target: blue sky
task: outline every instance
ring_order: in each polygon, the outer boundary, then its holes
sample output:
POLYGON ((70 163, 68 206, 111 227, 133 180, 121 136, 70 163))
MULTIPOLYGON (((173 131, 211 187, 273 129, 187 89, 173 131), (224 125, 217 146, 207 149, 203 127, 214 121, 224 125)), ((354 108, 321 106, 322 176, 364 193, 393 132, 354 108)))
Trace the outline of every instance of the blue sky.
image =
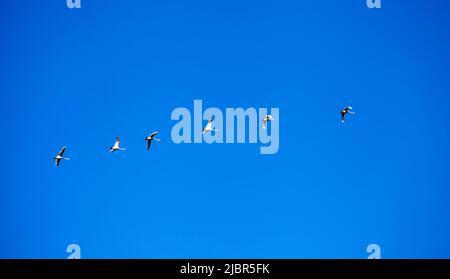
POLYGON ((450 79, 450 4, 446 0, 384 1, 380 10, 368 10, 364 0, 356 1, 156 1, 138 0, 130 1, 82 0, 82 9, 68 10, 64 0, 40 1, 0 1, 0 121, 2 149, 0 191, 0 258, 66 258, 66 245, 79 243, 84 258, 367 258, 366 247, 372 243, 380 244, 383 258, 450 258, 449 124, 448 118, 450 79), (259 144, 173 144, 170 138, 172 110, 178 107, 192 108, 194 99, 202 99, 204 107, 276 107, 280 109, 280 150, 275 156, 259 155, 259 144), (144 137, 152 130, 159 130, 162 141, 146 153, 144 137), (64 144, 68 147, 66 155, 73 159, 55 169, 52 159, 64 144), (352 105, 357 114, 341 126, 339 112, 345 105, 352 105), (119 134, 126 152, 111 154, 107 151, 119 134))

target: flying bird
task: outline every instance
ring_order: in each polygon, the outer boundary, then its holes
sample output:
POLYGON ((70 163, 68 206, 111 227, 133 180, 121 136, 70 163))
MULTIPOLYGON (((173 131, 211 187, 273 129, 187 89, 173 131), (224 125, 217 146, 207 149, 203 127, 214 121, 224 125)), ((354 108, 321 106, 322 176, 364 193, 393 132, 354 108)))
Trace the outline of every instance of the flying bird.
POLYGON ((341 112, 341 119, 342 123, 344 123, 346 114, 354 114, 356 113, 352 111, 351 112, 352 108, 351 106, 348 106, 344 108, 341 112))
POLYGON ((70 158, 67 158, 63 157, 63 155, 66 149, 66 146, 64 146, 60 151, 56 157, 54 157, 56 167, 59 167, 61 160, 70 160, 70 158))
POLYGON ((267 122, 272 121, 274 120, 272 116, 270 115, 266 115, 263 120, 263 129, 266 129, 267 127, 267 122))
POLYGON ((118 136, 117 135, 114 146, 112 148, 111 146, 109 152, 111 153, 117 150, 127 150, 124 148, 120 148, 120 140, 118 136))
POLYGON ((149 150, 151 146, 152 141, 155 140, 159 142, 160 142, 160 139, 155 138, 155 137, 158 133, 159 132, 154 132, 150 134, 151 135, 145 138, 145 139, 147 142, 147 150, 149 150))
POLYGON ((213 119, 214 118, 210 117, 208 122, 205 128, 203 129, 202 133, 205 134, 209 132, 215 131, 213 132, 218 132, 219 130, 214 129, 213 126, 213 119))

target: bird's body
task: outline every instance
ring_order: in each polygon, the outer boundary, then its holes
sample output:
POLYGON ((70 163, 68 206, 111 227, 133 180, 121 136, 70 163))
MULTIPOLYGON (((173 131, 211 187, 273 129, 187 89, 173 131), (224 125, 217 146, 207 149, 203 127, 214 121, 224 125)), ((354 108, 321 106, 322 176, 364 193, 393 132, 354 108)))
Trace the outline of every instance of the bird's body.
POLYGON ((145 139, 147 142, 147 150, 149 150, 151 146, 152 141, 155 141, 153 140, 160 142, 160 139, 155 138, 155 137, 158 133, 159 132, 154 132, 150 134, 151 135, 145 138, 145 139))
POLYGON ((266 129, 267 127, 267 122, 272 121, 274 120, 272 116, 270 115, 266 115, 263 120, 263 129, 266 129))
POLYGON ((63 157, 63 155, 66 149, 66 146, 64 146, 60 151, 56 157, 54 157, 56 167, 59 167, 61 160, 70 160, 70 158, 67 158, 63 157))
POLYGON ((209 132, 215 131, 213 132, 218 132, 219 130, 214 129, 213 126, 213 119, 214 118, 210 117, 208 122, 205 128, 203 129, 202 133, 205 134, 209 132))
POLYGON ((120 139, 117 135, 114 146, 110 147, 110 148, 109 152, 111 153, 118 150, 126 150, 125 148, 121 148, 120 145, 120 139))
POLYGON ((355 114, 355 112, 351 111, 352 109, 352 107, 348 106, 344 108, 341 112, 341 119, 342 123, 344 123, 346 114, 355 114))

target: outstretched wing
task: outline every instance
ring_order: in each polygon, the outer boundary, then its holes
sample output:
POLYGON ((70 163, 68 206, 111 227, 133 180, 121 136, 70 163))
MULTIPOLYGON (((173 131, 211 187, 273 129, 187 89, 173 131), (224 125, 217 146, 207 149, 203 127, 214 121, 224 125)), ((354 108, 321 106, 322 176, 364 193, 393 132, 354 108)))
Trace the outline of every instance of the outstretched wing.
POLYGON ((213 129, 213 121, 212 117, 211 117, 208 122, 205 128, 203 129, 209 131, 213 129))
POLYGON ((62 157, 66 149, 66 146, 64 146, 60 151, 58 154, 58 156, 61 156, 62 157))
POLYGON ((346 111, 344 110, 342 110, 341 113, 341 119, 343 123, 345 119, 345 117, 346 111))
POLYGON ((152 134, 151 132, 150 138, 152 138, 158 134, 158 132, 153 132, 152 134))
POLYGON ((152 140, 147 140, 147 150, 149 150, 150 149, 152 140))
POLYGON ((117 135, 115 142, 114 148, 118 148, 120 143, 120 139, 117 135))
POLYGON ((59 167, 61 159, 57 158, 59 159, 55 159, 55 163, 56 167, 59 167))

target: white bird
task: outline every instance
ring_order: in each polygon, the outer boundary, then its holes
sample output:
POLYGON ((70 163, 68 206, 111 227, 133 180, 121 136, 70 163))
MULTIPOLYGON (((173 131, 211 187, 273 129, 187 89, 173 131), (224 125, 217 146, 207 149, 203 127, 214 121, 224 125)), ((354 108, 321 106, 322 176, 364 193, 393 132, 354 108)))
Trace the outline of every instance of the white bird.
POLYGON ((117 150, 127 150, 124 148, 120 148, 120 140, 118 136, 117 135, 114 146, 112 148, 111 146, 109 152, 111 153, 117 150))
POLYGON ((345 115, 348 114, 352 114, 352 115, 356 113, 352 111, 351 112, 352 108, 351 106, 348 106, 344 108, 341 112, 341 120, 343 124, 345 120, 345 115))
POLYGON ((274 120, 272 116, 270 115, 266 115, 263 120, 263 129, 266 129, 267 127, 267 122, 272 121, 274 120))
POLYGON ((63 157, 63 155, 66 149, 66 146, 64 146, 60 151, 56 157, 54 157, 56 167, 59 167, 61 160, 70 160, 70 158, 67 158, 63 157))
POLYGON ((159 142, 162 140, 155 138, 155 137, 158 133, 159 132, 154 132, 150 134, 151 135, 145 138, 145 139, 147 142, 147 150, 149 150, 151 146, 152 141, 155 140, 159 142))
POLYGON ((205 128, 203 129, 202 133, 205 134, 209 132, 215 131, 213 132, 218 132, 219 130, 214 129, 213 126, 213 119, 214 118, 210 117, 208 122, 205 128))

